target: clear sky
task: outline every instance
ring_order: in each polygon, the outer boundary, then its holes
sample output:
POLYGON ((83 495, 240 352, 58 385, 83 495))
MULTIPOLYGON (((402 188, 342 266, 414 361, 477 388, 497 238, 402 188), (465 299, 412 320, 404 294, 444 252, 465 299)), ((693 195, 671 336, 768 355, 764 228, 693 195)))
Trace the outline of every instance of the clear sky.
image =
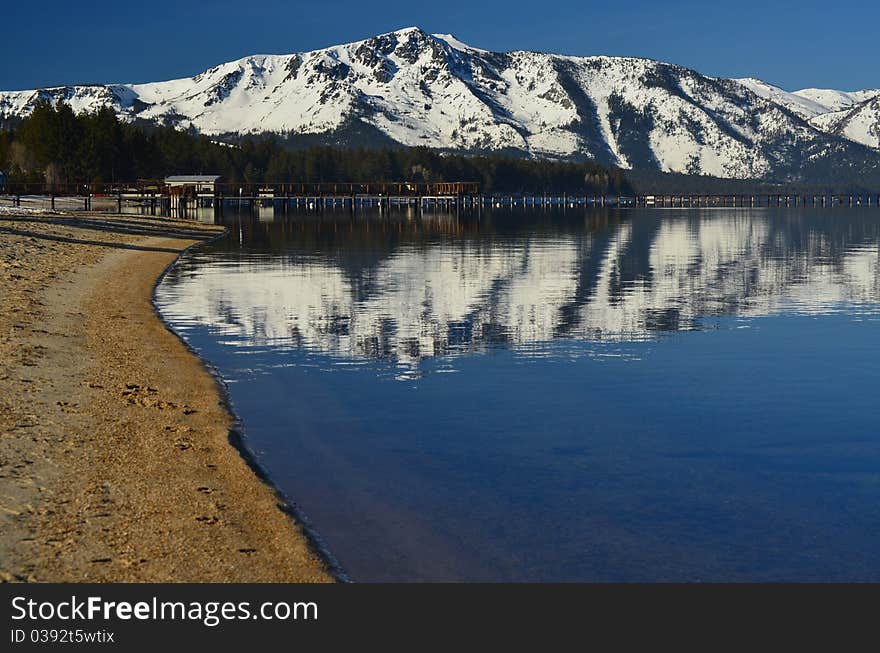
POLYGON ((755 0, 678 0, 673 2, 565 0, 542 2, 518 0, 361 1, 343 0, 221 0, 217 2, 121 1, 20 0, 6 4, 0 16, 0 90, 11 90, 56 84, 94 82, 144 82, 191 76, 211 66, 250 54, 298 52, 346 42, 413 25, 431 32, 453 33, 465 43, 491 50, 527 49, 579 55, 599 54, 641 56, 682 64, 712 76, 755 76, 790 90, 813 86, 849 90, 880 87, 880 2, 844 0, 834 2, 755 0))

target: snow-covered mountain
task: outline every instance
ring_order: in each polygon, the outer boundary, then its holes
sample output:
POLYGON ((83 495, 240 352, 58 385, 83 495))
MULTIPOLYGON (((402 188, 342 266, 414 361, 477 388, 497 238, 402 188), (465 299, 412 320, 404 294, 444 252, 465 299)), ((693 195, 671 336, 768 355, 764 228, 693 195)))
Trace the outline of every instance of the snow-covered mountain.
POLYGON ((785 106, 798 115, 809 120, 828 113, 844 111, 880 95, 880 89, 848 92, 826 89, 806 89, 790 92, 761 80, 753 78, 744 78, 735 80, 761 97, 785 106))
POLYGON ((613 165, 738 178, 798 178, 834 165, 861 174, 880 175, 880 154, 852 141, 876 147, 867 115, 820 121, 830 111, 853 111, 873 97, 869 91, 851 94, 811 90, 790 94, 755 80, 713 79, 681 66, 645 59, 610 57, 575 57, 523 51, 500 53, 471 48, 449 35, 432 35, 414 27, 356 42, 293 55, 255 55, 217 66, 190 78, 157 83, 72 86, 0 93, 0 117, 26 116, 38 100, 65 100, 78 112, 111 105, 123 119, 179 126, 222 137, 269 132, 330 143, 398 143, 468 151, 514 151, 533 156, 589 158, 613 165))
POLYGON ((825 89, 807 89, 791 92, 753 78, 735 80, 764 98, 786 107, 818 129, 826 133, 839 136, 876 149, 880 149, 880 89, 849 92, 825 89))
POLYGON ((815 126, 825 131, 866 145, 870 147, 880 149, 880 92, 874 97, 839 111, 827 113, 816 117, 810 122, 815 126))

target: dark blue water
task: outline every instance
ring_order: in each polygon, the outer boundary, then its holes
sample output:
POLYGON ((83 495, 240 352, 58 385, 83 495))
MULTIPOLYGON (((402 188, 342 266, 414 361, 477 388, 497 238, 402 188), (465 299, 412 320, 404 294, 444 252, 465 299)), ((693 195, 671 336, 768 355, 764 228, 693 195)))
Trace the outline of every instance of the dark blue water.
POLYGON ((863 209, 524 212, 520 210, 468 216, 414 214, 230 217, 230 238, 187 255, 158 289, 162 314, 227 380, 250 447, 278 486, 295 501, 353 580, 574 580, 611 581, 880 580, 880 436, 877 395, 880 384, 880 211, 863 209))

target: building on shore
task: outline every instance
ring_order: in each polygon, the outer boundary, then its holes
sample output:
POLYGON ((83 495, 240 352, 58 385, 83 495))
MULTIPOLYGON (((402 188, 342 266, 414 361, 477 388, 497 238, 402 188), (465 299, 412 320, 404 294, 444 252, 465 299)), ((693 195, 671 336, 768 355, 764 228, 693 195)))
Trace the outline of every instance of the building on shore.
POLYGON ((214 207, 217 196, 217 188, 220 175, 176 175, 164 178, 164 183, 169 192, 169 207, 172 215, 186 216, 189 210, 204 207, 214 207))
POLYGON ((173 189, 177 189, 176 194, 213 194, 220 179, 220 175, 175 175, 166 177, 164 181, 165 185, 173 189))

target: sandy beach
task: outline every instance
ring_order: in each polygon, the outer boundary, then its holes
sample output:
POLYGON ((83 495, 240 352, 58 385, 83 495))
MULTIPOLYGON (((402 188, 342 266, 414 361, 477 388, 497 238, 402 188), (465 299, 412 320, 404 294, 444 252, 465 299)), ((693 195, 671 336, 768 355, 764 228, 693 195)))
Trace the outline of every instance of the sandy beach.
POLYGON ((230 440, 232 421, 216 383, 203 365, 157 317, 150 300, 155 281, 185 248, 217 235, 220 228, 164 218, 82 214, 0 215, 0 535, 0 579, 8 581, 61 581, 248 582, 331 581, 331 577, 299 526, 285 511, 278 493, 256 476, 230 440))

